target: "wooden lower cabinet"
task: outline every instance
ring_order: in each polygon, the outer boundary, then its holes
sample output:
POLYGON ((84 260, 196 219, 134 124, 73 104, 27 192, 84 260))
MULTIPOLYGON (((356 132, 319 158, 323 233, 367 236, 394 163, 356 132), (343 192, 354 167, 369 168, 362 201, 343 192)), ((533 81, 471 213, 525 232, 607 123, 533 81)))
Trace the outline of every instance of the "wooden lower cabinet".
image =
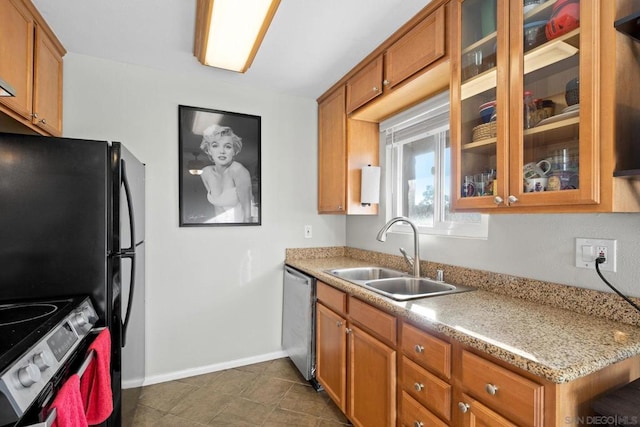
POLYGON ((330 305, 334 310, 341 310, 344 293, 318 281, 317 326, 316 332, 317 346, 317 369, 316 376, 318 381, 325 389, 330 397, 356 427, 387 427, 396 425, 396 374, 395 317, 381 311, 361 301, 351 298, 344 312, 335 312, 324 304, 330 305), (358 322, 375 325, 371 330, 366 330, 358 322), (351 320, 349 309, 353 304, 356 321, 351 320), (394 332, 390 340, 383 335, 391 330, 394 332))
POLYGON ((381 427, 394 426, 396 422, 395 398, 396 394, 396 351, 354 325, 350 325, 348 333, 349 339, 348 385, 349 403, 347 409, 347 416, 355 426, 370 427, 381 427))
POLYGON ((479 398, 484 403, 520 425, 539 427, 544 426, 544 385, 528 379, 464 349, 461 355, 462 366, 461 381, 465 391, 479 398))
POLYGON ((590 406, 593 399, 640 377, 640 355, 629 358, 567 383, 556 384, 429 329, 410 324, 344 292, 318 281, 317 324, 317 378, 330 397, 353 424, 359 427, 503 427, 510 426, 543 427, 561 427, 569 424, 580 425, 581 420, 594 414, 590 406))
POLYGON ((346 413, 346 372, 347 340, 345 332, 346 320, 321 304, 317 304, 316 333, 316 337, 317 379, 330 397, 343 412, 346 413))
POLYGON ((408 393, 402 391, 401 394, 399 420, 400 427, 445 427, 448 425, 442 421, 425 408, 417 401, 411 397, 408 393))
POLYGON ((459 409, 463 414, 462 419, 462 426, 465 427, 518 427, 517 426, 491 410, 475 399, 472 398, 465 394, 463 394, 463 400, 458 403, 459 409))

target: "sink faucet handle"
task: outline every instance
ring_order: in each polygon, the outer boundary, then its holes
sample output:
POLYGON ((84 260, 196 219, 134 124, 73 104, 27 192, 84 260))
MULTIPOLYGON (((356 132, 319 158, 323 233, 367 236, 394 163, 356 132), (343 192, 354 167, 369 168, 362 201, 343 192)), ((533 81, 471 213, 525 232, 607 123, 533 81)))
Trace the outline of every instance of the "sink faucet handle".
POLYGON ((414 259, 410 256, 407 253, 405 249, 401 247, 399 250, 402 254, 404 258, 410 266, 414 267, 414 259))
POLYGON ((444 280, 444 274, 443 270, 439 269, 436 272, 436 281, 443 282, 444 280))

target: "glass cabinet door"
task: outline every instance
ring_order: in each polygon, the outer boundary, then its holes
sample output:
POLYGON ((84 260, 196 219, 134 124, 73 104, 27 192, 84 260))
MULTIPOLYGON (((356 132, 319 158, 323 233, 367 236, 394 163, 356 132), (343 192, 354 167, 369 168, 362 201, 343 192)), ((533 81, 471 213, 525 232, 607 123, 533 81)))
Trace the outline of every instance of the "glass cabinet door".
POLYGON ((456 206, 465 208, 470 207, 495 207, 494 198, 499 192, 499 188, 505 186, 507 176, 505 151, 503 147, 504 139, 501 135, 501 130, 506 129, 505 115, 500 112, 506 108, 507 80, 500 77, 507 74, 506 63, 499 64, 506 48, 504 43, 508 20, 508 2, 497 0, 463 0, 459 6, 460 26, 454 60, 458 62, 459 74, 453 76, 454 82, 452 87, 458 110, 454 114, 454 138, 458 144, 459 156, 456 166, 457 191, 456 206), (497 84, 501 79, 505 85, 497 84))
POLYGON ((510 100, 512 115, 510 119, 510 132, 512 168, 509 192, 519 200, 519 204, 529 206, 593 202, 595 195, 592 160, 596 151, 593 133, 589 130, 595 104, 593 86, 594 58, 583 58, 581 46, 588 46, 597 26, 589 20, 596 8, 590 0, 526 0, 522 2, 512 2, 510 15, 512 34, 521 33, 522 44, 511 49, 511 72, 520 78, 512 80, 518 85, 512 88, 510 100))
POLYGON ((454 201, 454 209, 479 209, 583 205, 597 203, 599 199, 598 177, 599 159, 598 83, 600 76, 599 50, 600 0, 459 0, 457 13, 459 25, 453 49, 452 104, 452 146, 458 157, 453 164, 458 194, 454 201))

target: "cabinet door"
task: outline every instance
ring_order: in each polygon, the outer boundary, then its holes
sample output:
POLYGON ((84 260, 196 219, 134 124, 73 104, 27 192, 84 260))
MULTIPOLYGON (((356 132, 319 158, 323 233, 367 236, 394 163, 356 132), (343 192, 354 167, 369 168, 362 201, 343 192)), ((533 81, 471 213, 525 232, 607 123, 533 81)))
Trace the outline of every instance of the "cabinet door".
POLYGON ((598 114, 599 102, 598 92, 601 64, 597 57, 602 3, 596 0, 582 0, 571 3, 570 7, 558 0, 528 3, 499 0, 463 0, 460 8, 459 31, 454 31, 452 102, 452 148, 454 155, 454 209, 519 209, 561 206, 589 206, 599 202, 599 139, 601 125, 598 114), (563 4, 566 8, 560 13, 555 13, 563 4))
POLYGON ((599 0, 581 0, 564 7, 561 13, 555 13, 562 1, 551 1, 523 8, 523 3, 511 2, 510 16, 512 40, 510 51, 511 92, 510 99, 510 161, 512 166, 510 175, 509 194, 519 199, 512 207, 597 203, 599 194, 598 184, 599 122, 597 111, 599 102, 595 89, 598 85, 600 62, 595 54, 598 50, 599 0), (538 170, 530 171, 537 165, 538 170), (532 102, 525 102, 528 97, 532 102))
POLYGON ((379 56, 348 80, 347 85, 347 114, 352 112, 372 99, 382 94, 383 66, 383 57, 379 56))
POLYGON ((445 55, 445 7, 441 6, 412 29, 400 39, 387 49, 386 54, 385 85, 391 88, 399 84, 409 77, 445 55))
POLYGON ((496 196, 504 198, 508 183, 509 169, 507 144, 509 108, 508 103, 509 86, 508 49, 509 38, 508 15, 509 2, 502 0, 463 0, 457 10, 458 30, 452 32, 453 41, 452 46, 451 125, 452 167, 454 178, 453 199, 455 208, 493 209, 502 205, 495 203, 496 196))
POLYGON ((33 123, 52 135, 58 136, 62 135, 62 82, 63 64, 61 56, 52 42, 40 28, 36 26, 35 45, 34 84, 34 108, 33 123))
POLYGON ((317 304, 316 343, 317 372, 316 373, 317 379, 325 389, 327 393, 341 410, 346 414, 346 379, 347 355, 346 320, 321 304, 317 304))
POLYGON ((5 104, 15 112, 29 121, 32 119, 32 110, 33 100, 32 96, 33 80, 34 19, 20 0, 2 0, 0 4, 0 76, 15 89, 15 97, 0 97, 0 103, 5 104))
POLYGON ((463 393, 463 401, 459 402, 458 407, 462 414, 462 427, 516 427, 516 425, 510 422, 469 396, 463 393))
POLYGON ((346 205, 346 178, 347 164, 345 93, 345 87, 341 87, 319 104, 319 131, 318 142, 319 146, 318 153, 318 209, 319 213, 345 213, 346 205))
POLYGON ((376 339, 356 326, 350 325, 349 342, 349 366, 348 373, 349 395, 348 416, 355 426, 364 427, 387 427, 396 425, 396 351, 376 339))

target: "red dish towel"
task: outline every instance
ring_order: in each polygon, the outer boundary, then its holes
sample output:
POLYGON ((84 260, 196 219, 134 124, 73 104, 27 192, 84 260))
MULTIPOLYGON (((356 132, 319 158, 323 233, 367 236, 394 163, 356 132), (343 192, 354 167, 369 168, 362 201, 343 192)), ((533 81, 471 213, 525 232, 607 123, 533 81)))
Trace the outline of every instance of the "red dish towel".
POLYGON ((93 359, 89 364, 80 381, 80 390, 88 425, 94 425, 99 424, 105 421, 111 414, 113 410, 113 402, 111 386, 110 368, 111 340, 109 330, 105 328, 89 347, 88 352, 94 351, 94 355, 93 359))
POLYGON ((57 412, 56 417, 51 427, 87 427, 88 425, 84 411, 82 398, 80 392, 80 378, 77 374, 71 375, 59 390, 53 402, 49 408, 50 412, 54 407, 57 412))

